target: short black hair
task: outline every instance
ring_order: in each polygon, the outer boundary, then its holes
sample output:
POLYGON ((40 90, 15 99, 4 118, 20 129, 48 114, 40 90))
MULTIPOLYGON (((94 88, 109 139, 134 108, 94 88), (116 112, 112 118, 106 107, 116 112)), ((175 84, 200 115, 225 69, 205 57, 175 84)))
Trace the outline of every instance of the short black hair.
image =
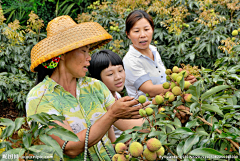
POLYGON ((44 78, 48 75, 50 78, 52 74, 55 69, 54 67, 54 69, 50 69, 46 68, 41 64, 40 64, 34 69, 37 73, 38 71, 37 77, 35 82, 35 86, 36 85, 44 80, 44 78))
POLYGON ((100 80, 102 80, 100 75, 103 70, 109 67, 109 65, 114 65, 112 66, 118 65, 122 65, 123 67, 123 63, 122 60, 119 55, 114 52, 110 50, 101 50, 97 52, 93 54, 92 54, 91 58, 90 65, 88 68, 90 76, 91 77, 100 80))

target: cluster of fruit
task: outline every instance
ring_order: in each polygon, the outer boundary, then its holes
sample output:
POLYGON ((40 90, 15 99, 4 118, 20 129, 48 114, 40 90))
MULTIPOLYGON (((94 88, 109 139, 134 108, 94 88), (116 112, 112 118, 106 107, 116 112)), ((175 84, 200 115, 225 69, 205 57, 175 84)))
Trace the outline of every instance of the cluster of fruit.
POLYGON ((175 66, 171 69, 167 69, 165 73, 167 74, 167 80, 171 82, 166 82, 163 84, 163 88, 166 89, 170 89, 171 90, 162 95, 156 95, 154 99, 153 97, 152 103, 156 105, 160 105, 160 104, 164 103, 165 100, 169 102, 169 103, 173 102, 176 98, 176 96, 182 96, 182 101, 188 102, 192 102, 191 100, 192 94, 189 94, 184 91, 187 91, 192 84, 188 81, 184 81, 184 87, 182 90, 180 87, 180 81, 183 80, 187 80, 187 78, 190 74, 191 73, 187 70, 183 70, 182 68, 177 68, 179 67, 175 66))
MULTIPOLYGON (((167 74, 167 79, 168 81, 163 84, 163 88, 169 90, 168 92, 157 95, 153 98, 149 98, 149 94, 146 94, 146 96, 142 95, 138 97, 138 101, 143 104, 146 100, 146 97, 148 97, 148 100, 152 101, 152 104, 158 106, 158 114, 162 114, 165 110, 164 105, 168 106, 179 97, 183 104, 188 103, 192 103, 192 94, 191 94, 187 91, 192 84, 188 81, 188 77, 194 75, 195 77, 199 77, 200 76, 198 67, 196 66, 192 67, 191 65, 184 65, 183 63, 182 67, 184 68, 179 68, 175 66, 171 69, 167 69, 165 73, 167 74)), ((155 114, 153 109, 149 106, 144 109, 139 109, 139 114, 143 117, 147 117, 152 115, 155 114)))
POLYGON ((237 29, 239 30, 233 30, 232 32, 232 36, 235 36, 233 37, 232 37, 232 41, 235 41, 236 39, 236 37, 240 31, 240 28, 237 29))
POLYGON ((115 26, 110 26, 110 30, 113 31, 121 32, 120 31, 120 30, 118 26, 117 25, 115 26))
POLYGON ((131 158, 129 157, 138 158, 139 160, 140 156, 143 160, 143 156, 147 161, 154 161, 158 158, 157 157, 161 158, 163 155, 165 151, 165 150, 161 143, 158 139, 154 138, 150 138, 146 143, 146 146, 144 146, 140 143, 135 141, 136 142, 132 142, 129 147, 129 151, 126 150, 128 150, 127 146, 123 143, 117 143, 115 147, 116 154, 113 156, 112 161, 127 161, 131 158), (146 147, 145 149, 143 148, 146 147))
POLYGON ((95 9, 97 8, 95 7, 100 5, 100 0, 99 0, 95 2, 92 3, 94 4, 91 4, 91 5, 86 8, 88 9, 95 9))
POLYGON ((181 26, 180 24, 180 28, 184 27, 189 28, 189 25, 185 23, 184 22, 181 26))

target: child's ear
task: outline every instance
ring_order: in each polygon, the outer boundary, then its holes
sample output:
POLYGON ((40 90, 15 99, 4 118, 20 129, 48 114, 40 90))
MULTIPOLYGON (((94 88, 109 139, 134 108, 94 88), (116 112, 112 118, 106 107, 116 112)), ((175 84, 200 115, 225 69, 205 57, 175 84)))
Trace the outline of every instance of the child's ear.
POLYGON ((130 39, 129 36, 129 35, 126 30, 126 34, 128 39, 130 39))

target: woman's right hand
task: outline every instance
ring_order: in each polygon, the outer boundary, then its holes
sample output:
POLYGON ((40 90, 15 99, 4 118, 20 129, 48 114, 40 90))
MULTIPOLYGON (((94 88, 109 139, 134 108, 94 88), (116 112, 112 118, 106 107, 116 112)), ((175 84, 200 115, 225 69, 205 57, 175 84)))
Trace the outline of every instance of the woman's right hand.
POLYGON ((142 105, 138 105, 136 104, 139 104, 139 102, 132 97, 126 96, 119 99, 113 104, 109 110, 109 112, 111 112, 113 117, 117 119, 135 119, 142 118, 139 114, 139 109, 143 108, 143 106, 142 105), (135 106, 133 105, 137 105, 135 106))

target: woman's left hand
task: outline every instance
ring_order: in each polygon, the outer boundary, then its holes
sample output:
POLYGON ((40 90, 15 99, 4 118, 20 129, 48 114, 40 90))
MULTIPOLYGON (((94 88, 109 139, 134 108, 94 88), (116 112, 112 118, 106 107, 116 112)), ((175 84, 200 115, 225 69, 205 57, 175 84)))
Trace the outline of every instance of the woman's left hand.
POLYGON ((181 110, 185 110, 190 111, 190 109, 189 108, 182 105, 181 105, 177 107, 176 110, 173 111, 176 113, 175 117, 176 115, 177 119, 178 117, 181 122, 182 123, 186 123, 189 119, 190 115, 186 114, 186 113, 181 111, 181 110), (178 110, 179 110, 179 112, 175 111, 178 110))
POLYGON ((187 81, 188 81, 192 84, 196 82, 197 80, 195 76, 191 75, 190 75, 184 80, 187 81))

